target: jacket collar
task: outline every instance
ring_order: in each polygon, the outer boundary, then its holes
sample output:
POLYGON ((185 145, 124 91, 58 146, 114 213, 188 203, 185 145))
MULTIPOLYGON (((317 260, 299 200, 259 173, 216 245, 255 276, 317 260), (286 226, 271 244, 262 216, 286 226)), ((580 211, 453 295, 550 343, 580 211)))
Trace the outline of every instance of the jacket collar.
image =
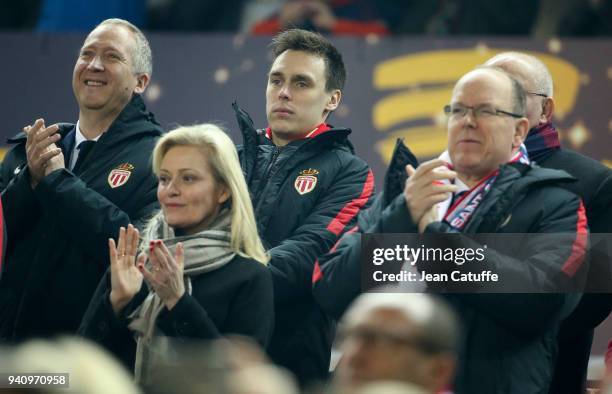
POLYGON ((464 229, 463 233, 473 233, 477 232, 488 233, 497 232, 500 218, 511 211, 512 207, 522 201, 522 196, 534 187, 538 186, 555 185, 565 182, 569 182, 575 179, 564 171, 545 168, 540 167, 533 163, 528 165, 518 162, 501 165, 499 174, 493 185, 464 229))
POLYGON ((521 173, 527 184, 542 183, 571 182, 577 179, 565 171, 556 169, 540 167, 537 163, 532 163, 528 165, 518 162, 514 162, 501 166, 500 173, 511 171, 508 169, 513 169, 518 171, 521 173))
MULTIPOLYGON (((297 139, 307 139, 316 137, 316 136, 325 132, 333 128, 333 126, 331 126, 325 123, 320 123, 317 127, 313 129, 303 137, 297 139)), ((269 140, 273 141, 273 136, 272 129, 268 126, 265 130, 265 135, 269 140)))
POLYGON ((385 175, 383 191, 384 193, 384 206, 390 204, 393 199, 403 191, 407 176, 405 167, 410 163, 415 169, 418 165, 418 161, 416 157, 404 143, 403 140, 398 138, 387 170, 385 175))
MULTIPOLYGON (((256 129, 252 120, 249 114, 241 108, 235 101, 232 105, 241 131, 243 136, 243 142, 244 146, 269 145, 273 143, 265 136, 267 129, 256 129)), ((325 132, 314 133, 310 138, 297 140, 289 143, 288 145, 298 144, 302 145, 321 144, 331 144, 338 143, 347 146, 354 154, 354 148, 347 138, 351 131, 349 128, 332 128, 324 130, 325 132)))
POLYGON ((140 95, 135 94, 130 101, 111 125, 106 133, 101 136, 100 143, 104 140, 109 141, 110 139, 114 143, 120 142, 138 135, 144 134, 161 135, 163 131, 153 114, 147 110, 144 101, 140 95))

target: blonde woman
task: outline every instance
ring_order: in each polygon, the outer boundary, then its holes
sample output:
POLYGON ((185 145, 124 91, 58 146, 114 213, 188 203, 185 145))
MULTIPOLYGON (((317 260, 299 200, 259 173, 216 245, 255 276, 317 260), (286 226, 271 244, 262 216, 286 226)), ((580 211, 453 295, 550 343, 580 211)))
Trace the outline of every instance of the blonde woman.
POLYGON ((157 196, 162 210, 146 225, 139 248, 139 231, 131 225, 120 229, 118 241, 109 240, 110 262, 110 277, 102 281, 82 322, 80 333, 103 344, 134 369, 138 380, 146 381, 146 373, 157 354, 166 352, 169 337, 211 339, 228 334, 239 334, 251 337, 265 347, 273 326, 272 280, 266 266, 268 259, 258 235, 252 206, 234 145, 228 136, 215 125, 205 124, 179 128, 168 133, 159 140, 153 153, 153 169, 159 180, 157 196))

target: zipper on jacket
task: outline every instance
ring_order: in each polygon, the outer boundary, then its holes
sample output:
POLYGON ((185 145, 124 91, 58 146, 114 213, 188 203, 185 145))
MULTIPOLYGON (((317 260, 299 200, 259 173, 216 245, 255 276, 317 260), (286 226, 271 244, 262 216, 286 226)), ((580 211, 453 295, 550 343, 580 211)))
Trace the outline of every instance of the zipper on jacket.
POLYGON ((264 195, 264 191, 266 190, 271 176, 273 171, 274 165, 280 155, 281 151, 282 151, 282 147, 275 146, 272 155, 271 159, 266 169, 265 174, 259 188, 259 192, 256 198, 257 203, 256 212, 261 204, 260 198, 264 195))

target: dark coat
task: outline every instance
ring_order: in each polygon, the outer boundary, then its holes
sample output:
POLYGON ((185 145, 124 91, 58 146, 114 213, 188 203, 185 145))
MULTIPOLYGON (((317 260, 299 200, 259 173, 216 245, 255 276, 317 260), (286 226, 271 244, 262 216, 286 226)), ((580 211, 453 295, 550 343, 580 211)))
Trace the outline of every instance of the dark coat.
POLYGON ((405 167, 410 163, 415 169, 418 165, 418 161, 412 152, 398 139, 386 173, 383 191, 376 194, 370 207, 359 214, 357 224, 343 235, 334 246, 329 253, 319 258, 315 267, 312 280, 312 289, 315 299, 328 315, 338 320, 342 317, 350 304, 362 291, 361 282, 360 249, 361 235, 377 223, 383 211, 397 196, 403 192, 405 182, 407 178, 405 167))
MULTIPOLYGON (((228 334, 237 334, 251 337, 265 348, 272 333, 274 318, 272 280, 268 269, 258 262, 238 256, 224 266, 213 271, 192 277, 192 295, 185 293, 171 311, 164 308, 157 319, 157 326, 167 336, 179 339, 215 339, 228 334)), ((143 283, 141 290, 124 309, 118 318, 114 313, 109 299, 110 293, 110 277, 107 273, 101 282, 83 319, 78 334, 101 344, 121 360, 128 369, 133 370, 135 358, 136 343, 133 334, 128 328, 127 316, 141 304, 148 294, 147 286, 143 283)))
MULTIPOLYGON (((108 265, 108 239, 116 237, 120 227, 147 217, 157 208, 156 191, 157 180, 151 169, 150 156, 157 139, 163 133, 152 114, 147 111, 140 96, 135 96, 110 127, 100 138, 75 172, 65 169, 55 171, 42 179, 35 189, 31 188, 25 152, 25 136, 22 132, 8 142, 17 144, 7 155, 2 165, 0 182, 8 235, 7 252, 3 277, 0 283, 0 339, 10 341, 17 341, 33 337, 44 337, 75 333, 92 295, 108 265), (111 173, 119 168, 130 176, 124 184, 112 185, 111 173)), ((63 125, 60 129, 66 164, 74 143, 74 126, 63 125)))
POLYGON ((241 163, 251 195, 260 235, 271 256, 270 266, 274 284, 276 321, 274 334, 269 349, 272 359, 296 374, 301 383, 327 378, 332 338, 332 322, 314 301, 311 291, 312 272, 317 257, 326 254, 343 233, 355 224, 358 212, 368 206, 374 187, 373 175, 367 164, 355 155, 348 139, 350 129, 332 129, 315 137, 292 142, 280 148, 255 129, 248 114, 234 105, 245 143, 239 150, 241 163), (300 191, 299 176, 310 176, 311 183, 300 191))
POLYGON ((2 276, 2 269, 5 251, 6 243, 6 235, 4 219, 3 215, 1 197, 0 200, 0 280, 2 276))
MULTIPOLYGON (((556 351, 556 335, 561 322, 573 310, 579 299, 575 294, 449 294, 445 297, 454 306, 462 320, 465 332, 465 339, 459 355, 459 369, 453 391, 460 393, 547 393, 551 381, 556 351)), ((501 166, 500 174, 464 229, 462 233, 507 233, 522 238, 521 249, 490 255, 486 259, 486 268, 501 275, 513 275, 523 277, 526 283, 548 283, 561 275, 571 279, 571 270, 566 270, 569 264, 581 262, 574 259, 574 243, 561 241, 556 237, 534 237, 532 233, 586 234, 586 217, 582 203, 576 195, 557 186, 572 179, 565 172, 526 166, 518 163, 501 166)), ((411 219, 403 197, 399 196, 384 214, 376 231, 385 233, 400 232, 414 233, 418 231, 411 219)), ((440 234, 452 231, 445 222, 435 222, 427 226, 426 233, 440 234)))
MULTIPOLYGON (((445 294, 446 299, 454 306, 462 320, 465 330, 465 340, 460 351, 459 366, 454 391, 460 393, 546 393, 552 377, 553 361, 556 355, 555 337, 561 321, 571 312, 578 299, 576 295, 552 294, 445 294)), ((499 176, 464 229, 464 233, 508 233, 523 237, 521 253, 505 255, 501 254, 494 259, 487 259, 488 269, 496 273, 510 272, 524 276, 526 281, 540 280, 546 282, 549 278, 568 275, 562 271, 572 256, 572 244, 552 239, 550 245, 543 245, 532 240, 528 233, 573 233, 586 231, 586 220, 580 200, 573 194, 557 186, 572 179, 565 173, 517 164, 502 166, 499 176), (541 251, 555 251, 550 255, 541 251)), ((321 259, 321 273, 314 289, 318 301, 332 314, 339 316, 360 292, 361 274, 361 245, 359 231, 344 237, 333 253, 321 259)), ((379 196, 371 212, 360 219, 360 231, 370 233, 417 233, 417 227, 412 221, 402 193, 389 204, 383 195, 379 196)), ((425 232, 436 234, 449 232, 450 228, 444 223, 437 222, 429 225, 425 232)))
MULTIPOLYGON (((574 312, 563 322, 559 335, 559 353, 553 383, 550 390, 551 394, 563 391, 579 393, 585 391, 588 363, 593 335, 593 329, 607 317, 612 309, 612 262, 609 252, 598 253, 599 245, 595 245, 591 257, 587 282, 587 290, 574 312)), ((599 240, 597 233, 612 234, 612 171, 601 163, 569 149, 559 149, 542 158, 538 163, 542 167, 564 170, 578 180, 562 186, 581 197, 585 206, 589 226, 593 241, 599 240)))

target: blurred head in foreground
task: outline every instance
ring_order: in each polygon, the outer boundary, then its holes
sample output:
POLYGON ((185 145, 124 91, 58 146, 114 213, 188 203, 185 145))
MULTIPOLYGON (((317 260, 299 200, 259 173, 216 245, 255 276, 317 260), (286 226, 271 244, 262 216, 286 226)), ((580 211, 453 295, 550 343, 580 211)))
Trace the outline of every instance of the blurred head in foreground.
POLYGON ((448 386, 454 374, 456 361, 456 348, 459 335, 456 317, 445 303, 428 295, 412 293, 367 293, 360 296, 349 309, 343 318, 339 332, 339 341, 342 358, 336 370, 336 385, 339 392, 351 392, 375 383, 389 382, 417 386, 416 391, 436 392, 448 386))

